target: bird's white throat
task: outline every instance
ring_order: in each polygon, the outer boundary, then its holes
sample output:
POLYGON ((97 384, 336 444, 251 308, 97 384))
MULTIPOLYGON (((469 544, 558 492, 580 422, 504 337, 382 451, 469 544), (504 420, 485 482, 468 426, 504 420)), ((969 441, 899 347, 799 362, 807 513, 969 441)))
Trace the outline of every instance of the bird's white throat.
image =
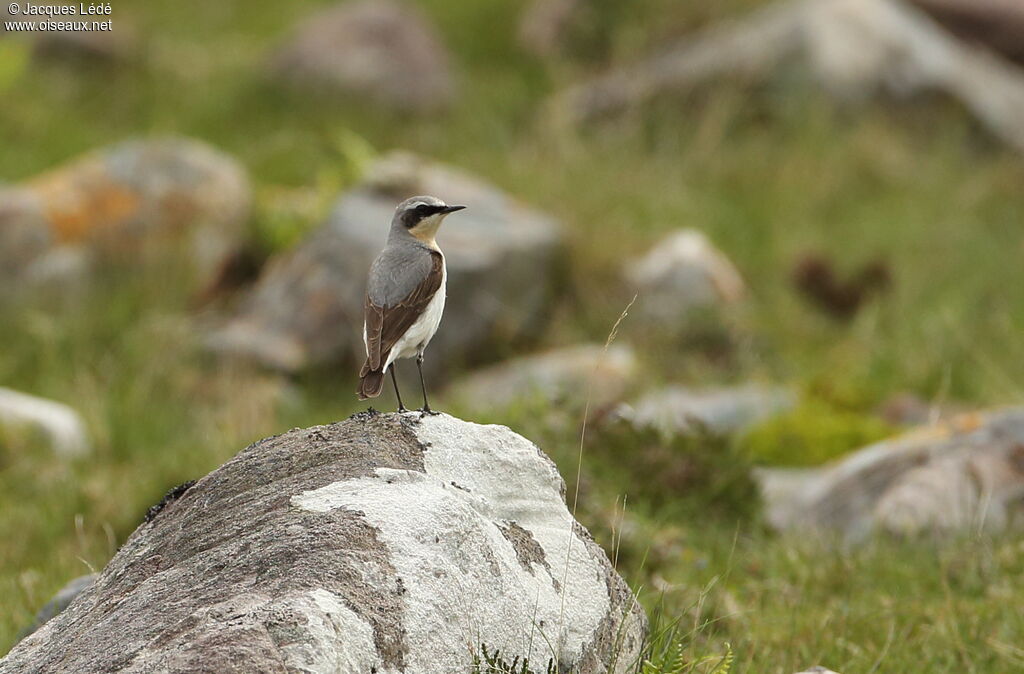
POLYGON ((417 239, 436 250, 438 247, 435 238, 438 230, 446 214, 436 214, 423 219, 408 231, 417 239))

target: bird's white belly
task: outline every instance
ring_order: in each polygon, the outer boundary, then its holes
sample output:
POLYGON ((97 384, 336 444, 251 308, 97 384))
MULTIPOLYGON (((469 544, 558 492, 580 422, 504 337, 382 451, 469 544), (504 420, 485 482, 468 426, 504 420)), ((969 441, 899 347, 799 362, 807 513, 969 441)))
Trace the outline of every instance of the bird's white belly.
POLYGON ((403 358, 411 358, 423 351, 438 329, 444 310, 446 291, 446 269, 443 268, 441 284, 422 314, 396 343, 388 356, 385 369, 395 360, 403 358))

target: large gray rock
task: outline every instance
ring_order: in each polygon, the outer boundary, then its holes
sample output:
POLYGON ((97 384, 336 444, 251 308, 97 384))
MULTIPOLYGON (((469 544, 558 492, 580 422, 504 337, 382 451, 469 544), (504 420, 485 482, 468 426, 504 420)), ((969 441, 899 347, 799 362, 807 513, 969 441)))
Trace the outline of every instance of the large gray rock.
POLYGON ((1024 408, 1012 408, 985 414, 970 414, 872 445, 821 469, 797 470, 766 469, 758 471, 770 523, 778 529, 804 531, 811 529, 834 532, 849 540, 860 540, 876 529, 898 534, 970 532, 981 530, 998 531, 1024 524, 1024 408))
POLYGON ((447 258, 448 296, 442 325, 427 351, 426 367, 435 373, 441 365, 483 361, 493 356, 487 347, 541 334, 557 290, 562 237, 561 225, 549 217, 523 205, 491 185, 452 168, 396 152, 373 165, 365 182, 340 197, 326 223, 291 251, 271 260, 238 314, 210 335, 209 344, 214 350, 250 357, 274 368, 293 372, 315 363, 341 359, 361 360, 365 357, 362 328, 366 278, 370 264, 383 247, 396 203, 413 194, 434 194, 451 203, 467 204, 469 208, 445 220, 437 239, 447 258))
POLYGON ((65 404, 16 391, 11 389, 0 387, 0 426, 28 428, 40 432, 48 441, 56 454, 66 457, 78 456, 90 452, 91 446, 83 419, 75 410, 65 404))
POLYGON ((88 590, 0 661, 0 673, 71 672, 379 672, 468 672, 483 645, 507 659, 527 656, 540 671, 551 657, 563 672, 633 672, 647 631, 646 616, 599 546, 571 516, 563 500, 565 486, 553 463, 533 444, 504 427, 476 425, 445 416, 363 414, 339 423, 293 431, 256 443, 157 510, 133 534, 88 590))
POLYGON ((313 15, 296 28, 292 37, 273 58, 272 67, 278 77, 317 92, 332 92, 355 97, 366 97, 402 110, 426 112, 446 107, 452 103, 456 90, 450 66, 450 58, 434 28, 422 13, 414 7, 391 0, 365 0, 342 3, 313 15))
POLYGON ((65 267, 68 250, 91 259, 99 258, 120 263, 138 263, 157 255, 166 255, 169 248, 184 248, 185 260, 200 279, 207 279, 240 243, 251 202, 251 191, 246 171, 237 161, 198 141, 176 138, 130 141, 93 151, 18 185, 0 190, 0 263, 0 278, 9 286, 55 275, 53 270, 65 267))
POLYGON ((721 79, 740 78, 745 82, 757 82, 773 77, 778 71, 811 72, 826 91, 845 100, 862 100, 884 92, 904 98, 922 92, 943 92, 958 100, 999 139, 1024 153, 1024 72, 1013 63, 947 33, 925 13, 898 0, 791 0, 770 4, 741 19, 716 25, 657 50, 647 59, 572 86, 556 98, 554 110, 579 123, 604 116, 670 92, 678 94, 721 79))
POLYGON ((630 285, 638 291, 637 310, 640 315, 670 325, 679 323, 694 308, 720 306, 738 301, 745 295, 745 287, 740 273, 725 255, 713 246, 704 233, 691 229, 682 229, 669 234, 642 257, 630 261, 625 268, 625 276, 630 285))
POLYGON ((789 410, 795 405, 796 397, 788 390, 751 384, 743 386, 709 389, 692 389, 674 385, 649 392, 634 403, 622 407, 618 412, 619 416, 642 428, 653 428, 668 434, 693 432, 695 426, 700 426, 712 432, 723 434, 740 432, 761 421, 789 410))
POLYGON ((591 410, 596 413, 619 401, 638 370, 637 359, 632 349, 624 345, 610 345, 584 344, 516 358, 473 373, 453 384, 449 394, 469 409, 490 410, 533 399, 560 406, 583 408, 589 400, 591 410))

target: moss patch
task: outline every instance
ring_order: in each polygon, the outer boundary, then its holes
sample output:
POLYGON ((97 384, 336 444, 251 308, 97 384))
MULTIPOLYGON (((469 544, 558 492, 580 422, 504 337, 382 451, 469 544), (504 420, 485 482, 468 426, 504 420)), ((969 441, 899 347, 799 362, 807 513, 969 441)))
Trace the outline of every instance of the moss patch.
POLYGON ((894 434, 897 430, 879 418, 843 409, 818 399, 809 399, 784 415, 765 421, 744 436, 740 442, 746 453, 757 463, 778 466, 812 466, 821 464, 894 434))

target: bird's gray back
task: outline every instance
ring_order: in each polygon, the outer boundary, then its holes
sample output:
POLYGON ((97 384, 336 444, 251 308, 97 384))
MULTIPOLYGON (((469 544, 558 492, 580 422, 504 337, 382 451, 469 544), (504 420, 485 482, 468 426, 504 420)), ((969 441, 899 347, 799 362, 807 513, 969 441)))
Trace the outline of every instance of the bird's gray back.
POLYGON ((433 269, 432 251, 418 242, 412 241, 389 241, 388 245, 376 259, 370 269, 367 291, 370 301, 379 306, 393 306, 410 295, 427 277, 433 269))

